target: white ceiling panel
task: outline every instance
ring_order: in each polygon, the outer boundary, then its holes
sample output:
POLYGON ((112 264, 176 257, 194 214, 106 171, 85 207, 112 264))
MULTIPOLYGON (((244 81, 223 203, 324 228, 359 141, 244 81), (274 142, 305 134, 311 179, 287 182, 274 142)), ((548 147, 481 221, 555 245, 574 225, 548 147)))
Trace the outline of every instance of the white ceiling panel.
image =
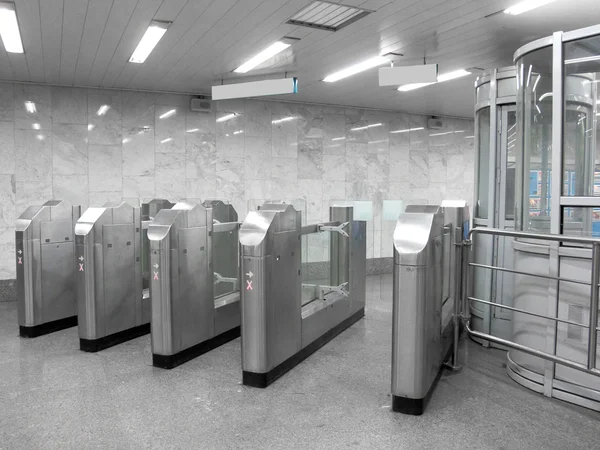
POLYGON ((600 23, 600 2, 596 0, 560 0, 519 17, 497 13, 520 0, 334 0, 335 3, 372 10, 370 14, 336 32, 286 24, 287 20, 310 4, 313 0, 17 0, 15 4, 26 54, 8 54, 0 47, 0 80, 30 81, 54 84, 209 93, 212 84, 281 76, 285 73, 299 78, 299 94, 281 99, 470 117, 473 113, 473 82, 477 74, 409 92, 378 88, 377 68, 332 84, 321 82, 326 75, 374 55, 391 52, 404 54, 393 58, 395 65, 421 64, 425 56, 428 63, 439 63, 441 72, 462 68, 479 67, 485 69, 512 64, 513 52, 523 44, 558 30, 566 31, 600 23), (173 22, 144 64, 129 63, 129 58, 152 19, 173 22), (283 36, 300 38, 290 48, 245 75, 233 73, 235 68, 283 36))

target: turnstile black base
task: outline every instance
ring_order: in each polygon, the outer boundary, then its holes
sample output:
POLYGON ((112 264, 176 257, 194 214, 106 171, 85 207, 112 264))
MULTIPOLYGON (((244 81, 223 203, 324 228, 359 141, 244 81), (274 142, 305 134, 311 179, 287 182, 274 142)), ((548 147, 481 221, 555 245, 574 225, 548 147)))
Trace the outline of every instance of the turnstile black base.
POLYGON ((34 326, 19 326, 19 336, 26 338, 33 338, 72 327, 77 326, 78 322, 78 317, 76 315, 34 326))
POLYGON ((346 329, 352 325, 364 316, 364 308, 362 308, 351 316, 331 329, 304 348, 277 366, 267 373, 259 373, 243 371, 243 385, 260 388, 265 388, 294 367, 304 360, 313 353, 326 344, 346 329))
POLYGON ((150 333, 150 323, 142 325, 109 335, 101 338, 89 340, 90 339, 80 339, 80 350, 87 352, 96 352, 144 335, 150 333))
POLYGON ((392 395, 392 411, 410 415, 422 415, 445 368, 445 362, 449 360, 452 356, 454 339, 453 336, 454 328, 451 322, 442 333, 442 345, 447 346, 447 350, 435 379, 429 389, 425 397, 416 399, 392 395))
POLYGON ((163 355, 153 354, 152 356, 153 366, 156 367, 166 369, 172 369, 192 359, 210 351, 240 336, 241 327, 237 326, 208 340, 195 345, 173 355, 163 355))

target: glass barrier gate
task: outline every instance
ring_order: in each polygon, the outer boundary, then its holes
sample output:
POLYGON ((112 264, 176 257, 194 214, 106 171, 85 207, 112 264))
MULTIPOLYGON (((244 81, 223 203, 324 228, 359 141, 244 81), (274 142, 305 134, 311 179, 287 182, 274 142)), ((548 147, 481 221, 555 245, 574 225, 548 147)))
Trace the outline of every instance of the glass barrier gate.
POLYGON ((309 356, 363 316, 366 293, 366 222, 353 221, 353 207, 330 207, 330 222, 302 226, 300 213, 287 203, 267 203, 248 214, 240 229, 241 258, 242 354, 243 384, 264 388, 309 356), (302 264, 303 253, 321 248, 324 261, 302 264), (328 233, 329 257, 325 257, 321 240, 322 233, 328 233), (303 246, 302 237, 307 237, 303 246))

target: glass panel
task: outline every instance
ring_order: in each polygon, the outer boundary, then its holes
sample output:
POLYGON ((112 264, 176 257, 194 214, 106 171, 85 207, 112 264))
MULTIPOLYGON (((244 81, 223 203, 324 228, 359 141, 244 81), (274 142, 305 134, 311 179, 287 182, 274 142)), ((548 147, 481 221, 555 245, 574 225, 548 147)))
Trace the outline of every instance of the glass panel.
POLYGON ((383 221, 397 221, 400 214, 404 213, 405 209, 404 201, 399 200, 383 200, 383 221))
POLYGON ((552 123, 552 47, 547 47, 535 51, 526 55, 517 62, 517 81, 518 87, 517 104, 519 120, 517 126, 517 136, 523 136, 523 142, 517 139, 515 148, 518 154, 522 146, 523 161, 523 180, 518 182, 523 185, 522 215, 522 229, 527 231, 550 232, 551 183, 552 169, 551 165, 552 123))
POLYGON ((237 226, 231 230, 225 231, 213 232, 212 239, 212 259, 215 276, 214 295, 215 299, 239 290, 238 281, 239 274, 238 259, 238 243, 239 239, 237 226))
POLYGON ((476 89, 476 103, 479 103, 485 101, 490 100, 490 83, 488 82, 483 84, 476 89))
POLYGON ((478 198, 476 208, 476 218, 488 219, 489 188, 490 146, 490 108, 488 107, 477 112, 479 131, 478 129, 479 148, 478 152, 479 156, 478 177, 478 198))
POLYGON ((515 193, 515 166, 516 160, 515 156, 516 136, 516 111, 507 111, 507 149, 506 172, 505 208, 505 218, 510 220, 514 219, 515 193))
POLYGON ((600 237, 600 208, 584 207, 565 207, 563 210, 563 234, 573 236, 596 237, 596 238, 600 237))
MULTIPOLYGON (((570 196, 595 196, 600 195, 600 184, 597 184, 596 175, 598 164, 597 158, 598 132, 597 122, 598 116, 597 92, 600 79, 600 36, 594 36, 582 40, 566 43, 564 47, 565 69, 564 98, 565 102, 564 123, 564 145, 563 164, 564 172, 563 195, 570 196)), ((575 218, 582 218, 587 222, 589 217, 578 217, 575 211, 575 218)))
POLYGON ((368 221, 373 220, 373 202, 369 201, 353 201, 354 207, 353 218, 354 220, 363 221, 368 221))
POLYGON ((302 307, 319 298, 320 292, 320 286, 328 286, 332 285, 331 265, 330 254, 330 242, 332 233, 327 232, 317 233, 302 236, 302 263, 301 267, 302 281, 302 307))

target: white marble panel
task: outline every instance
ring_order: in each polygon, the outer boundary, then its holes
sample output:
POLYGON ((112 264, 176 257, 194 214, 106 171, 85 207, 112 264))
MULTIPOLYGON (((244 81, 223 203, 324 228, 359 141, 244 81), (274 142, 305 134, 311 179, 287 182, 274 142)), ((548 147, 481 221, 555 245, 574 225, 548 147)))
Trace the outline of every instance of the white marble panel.
POLYGON ((84 124, 54 124, 52 131, 52 147, 53 173, 56 175, 65 175, 88 174, 88 161, 87 126, 84 124))
POLYGON ((123 128, 122 132, 123 136, 122 146, 123 164, 123 176, 145 176, 154 174, 155 154, 154 150, 155 140, 154 128, 123 128))
POLYGON ((216 166, 217 197, 233 202, 235 200, 242 200, 245 204, 244 191, 244 166, 243 159, 222 157, 218 156, 216 166))
POLYGON ((10 83, 6 83, 0 82, 0 121, 14 121, 14 84, 10 83))
POLYGON ((156 153, 185 153, 185 140, 186 136, 185 129, 186 124, 185 109, 176 105, 155 105, 155 149, 156 153))
POLYGON ((116 91, 94 90, 90 89, 88 92, 88 140, 89 144, 106 145, 121 145, 122 141, 122 100, 121 91, 116 91))
POLYGON ((14 108, 15 128, 26 130, 51 130, 52 124, 51 88, 48 86, 24 84, 14 84, 14 108), (33 111, 30 113, 26 107, 26 103, 30 105, 34 104, 33 111))
POLYGON ((0 174, 15 174, 15 150, 14 127, 14 122, 4 122, 0 121, 0 174))
POLYGON ((89 192, 122 192, 122 148, 116 146, 94 145, 89 145, 89 192))
POLYGON ((408 145, 403 147, 399 146, 390 149, 390 155, 389 176, 390 182, 408 182, 409 178, 409 171, 410 151, 408 145))
POLYGON ((52 99, 52 120, 53 124, 88 124, 87 116, 88 112, 87 99, 87 90, 81 88, 59 87, 52 87, 51 91, 52 99))
POLYGON ((277 115, 283 117, 293 115, 297 115, 299 105, 294 103, 278 102, 271 102, 271 110, 273 115, 277 115))
POLYGON ((346 131, 346 119, 345 115, 337 114, 323 114, 323 150, 324 154, 337 155, 345 155, 346 131))
POLYGON ((52 176, 52 141, 50 133, 46 130, 37 131, 16 129, 15 132, 15 160, 16 164, 15 171, 18 181, 40 181, 51 180, 52 176))
POLYGON ((189 198, 198 198, 204 200, 212 198, 216 198, 217 194, 217 188, 216 177, 213 173, 213 175, 201 178, 187 179, 186 182, 186 196, 189 198))
POLYGON ((368 155, 368 169, 367 171, 368 175, 367 177, 369 184, 382 183, 382 182, 387 183, 389 180, 390 159, 389 154, 383 153, 372 153, 368 155))
POLYGON ((307 139, 300 142, 298 150, 298 179, 304 179, 323 180, 323 152, 321 139, 307 139))
POLYGON ((410 192, 410 185, 408 181, 402 182, 389 182, 388 187, 387 199, 392 200, 405 200, 410 192))
POLYGON ((368 184, 365 177, 364 181, 346 182, 346 192, 345 196, 346 200, 368 200, 368 184))
POLYGON ((346 182, 364 182, 367 180, 368 172, 368 159, 367 144, 365 143, 348 142, 346 145, 346 182))
POLYGON ((63 200, 73 205, 80 205, 82 208, 82 213, 88 206, 89 196, 88 187, 88 174, 83 175, 54 175, 53 180, 53 198, 59 200, 63 200))
POLYGON ((183 110, 189 110, 191 97, 189 95, 183 94, 154 93, 155 101, 154 99, 155 105, 174 106, 183 110))
POLYGON ((298 160, 295 158, 273 157, 271 161, 271 176, 272 180, 281 180, 295 183, 298 179, 298 160))
POLYGON ((228 133, 220 136, 218 134, 216 137, 216 151, 218 156, 226 157, 231 158, 238 158, 243 160, 244 154, 245 137, 241 134, 236 135, 232 133, 228 133))
POLYGON ((186 134, 186 176, 188 179, 199 178, 215 177, 217 153, 214 133, 205 133, 200 131, 191 131, 186 134))
POLYGON ((329 203, 338 200, 346 200, 346 183, 343 181, 334 181, 324 180, 322 184, 323 188, 323 201, 328 203, 326 210, 329 206, 329 203))
POLYGON ((247 100, 245 103, 245 112, 244 116, 245 120, 245 125, 244 132, 246 136, 255 137, 270 138, 272 129, 271 108, 271 103, 262 101, 252 100, 247 100))
POLYGON ((322 216, 323 196, 323 182, 316 180, 299 180, 298 185, 300 197, 306 202, 307 213, 305 219, 303 219, 303 223, 312 223, 320 221, 322 216))
POLYGON ((281 122, 278 121, 290 117, 297 117, 293 115, 274 114, 272 116, 272 129, 272 157, 292 157, 296 158, 298 153, 298 130, 296 122, 297 119, 293 119, 281 122))
POLYGON ((417 150, 416 151, 411 149, 409 156, 409 179, 411 187, 420 188, 426 188, 429 184, 429 155, 427 151, 417 150))
POLYGON ((186 180, 185 176, 186 158, 185 154, 174 153, 170 154, 162 153, 157 153, 155 163, 155 194, 157 197, 164 198, 174 201, 185 199, 186 195, 186 180))
POLYGON ((465 169, 464 158, 462 154, 451 154, 447 156, 447 172, 446 179, 449 186, 453 186, 458 187, 462 186, 464 182, 464 175, 465 169))
POLYGON ((0 175, 0 228, 7 227, 14 227, 16 219, 16 181, 14 175, 0 175))
POLYGON ((323 180, 336 181, 342 181, 342 182, 346 180, 346 159, 345 155, 335 155, 323 154, 323 180))
POLYGON ((439 183, 433 182, 428 186, 427 193, 427 199, 430 205, 431 204, 437 205, 441 204, 442 200, 446 199, 447 187, 446 183, 439 183))
POLYGON ((13 226, 9 228, 0 228, 0 280, 11 279, 16 279, 15 248, 15 234, 13 226))
POLYGON ((53 198, 52 180, 36 181, 19 181, 17 177, 16 186, 16 216, 19 217, 28 207, 36 205, 42 205, 53 198))
POLYGON ((446 151, 441 148, 438 148, 429 150, 429 179, 431 183, 446 183, 447 171, 447 158, 446 151))
POLYGON ((88 201, 89 207, 100 207, 104 206, 107 202, 119 202, 123 199, 122 191, 105 191, 103 192, 89 192, 89 199, 88 201))
POLYGON ((216 134, 216 108, 213 101, 212 105, 213 107, 210 112, 194 112, 187 110, 186 113, 186 133, 196 133, 215 136, 216 134))
POLYGON ((271 153, 272 146, 270 138, 252 137, 246 136, 245 141, 245 180, 271 180, 271 162, 272 158, 271 153))
POLYGON ((123 176, 123 198, 138 198, 142 199, 155 197, 155 179, 153 175, 146 175, 142 176, 123 176))
POLYGON ((145 127, 154 128, 155 120, 155 95, 151 93, 123 91, 122 96, 122 124, 123 128, 143 128, 145 127))
POLYGON ((270 180, 247 180, 245 183, 245 200, 256 199, 262 199, 266 200, 272 198, 272 185, 270 180))
POLYGON ((217 112, 224 112, 242 114, 245 110, 245 104, 246 100, 242 99, 229 99, 227 100, 220 100, 216 102, 216 108, 217 112))

